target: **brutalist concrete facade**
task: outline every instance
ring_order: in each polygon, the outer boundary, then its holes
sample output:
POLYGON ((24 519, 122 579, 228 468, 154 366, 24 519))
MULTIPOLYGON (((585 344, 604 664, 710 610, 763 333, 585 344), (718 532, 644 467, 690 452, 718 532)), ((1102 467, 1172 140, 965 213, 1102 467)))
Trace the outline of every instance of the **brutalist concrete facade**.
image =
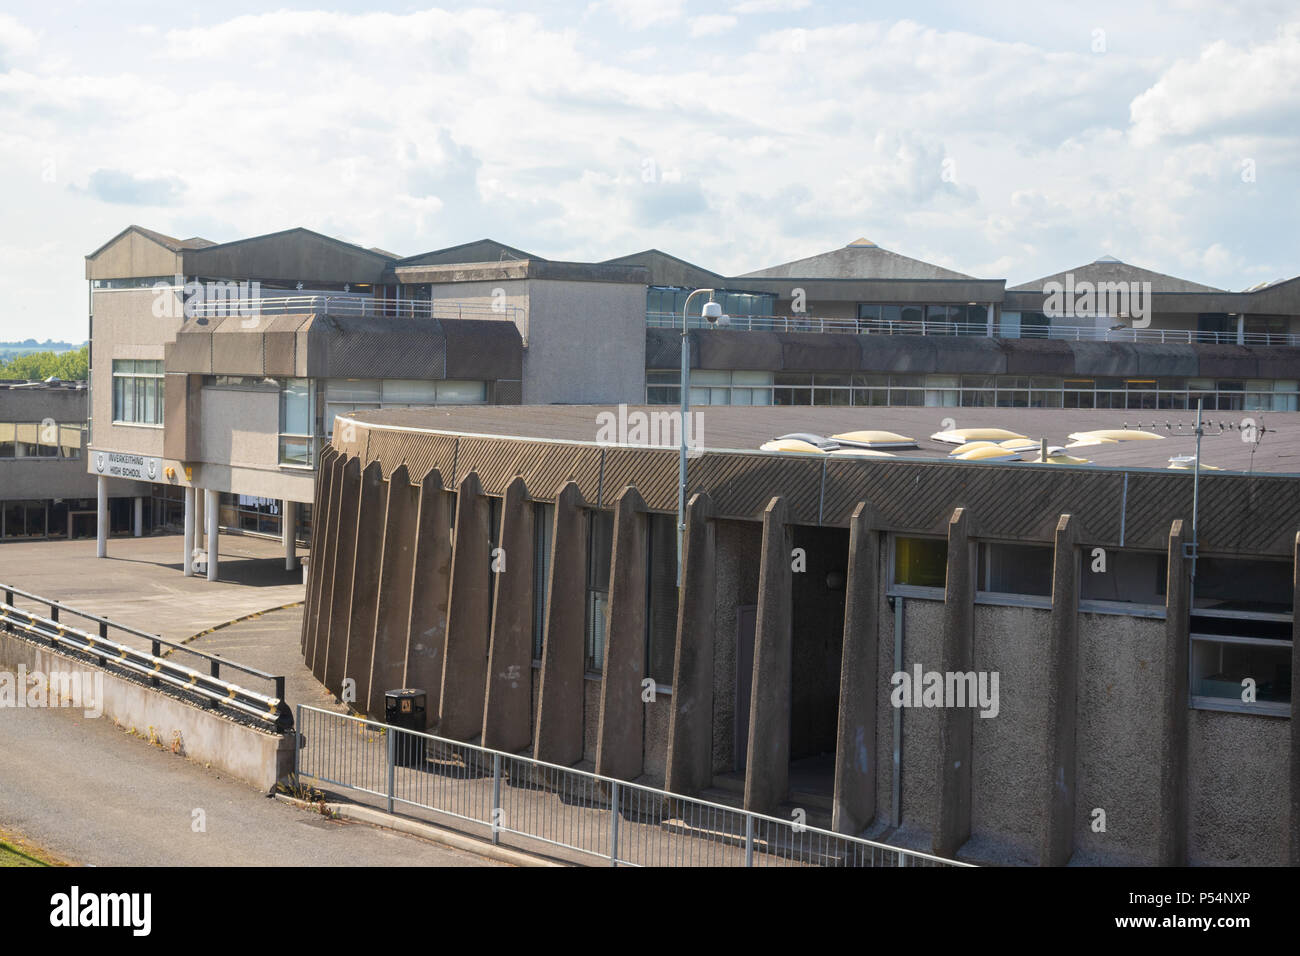
MULTIPOLYGON (((781 815, 803 809, 809 822, 977 862, 1047 865, 1296 864, 1298 769, 1293 716, 1192 709, 1188 698, 1189 575, 1180 475, 1125 478, 1132 516, 1119 538, 1165 555, 1165 605, 1139 614, 1079 609, 1083 563, 1095 548, 1118 547, 1111 524, 1116 476, 1101 470, 922 462, 836 462, 707 450, 692 460, 672 686, 647 695, 640 639, 646 613, 646 520, 675 510, 675 454, 661 449, 457 434, 386 423, 383 412, 360 415, 325 453, 315 506, 325 531, 314 540, 303 639, 305 658, 333 693, 357 686, 356 708, 377 717, 380 685, 424 687, 432 732, 568 765, 591 761, 600 772, 781 815), (1015 540, 1051 549, 1052 594, 1037 603, 1002 604, 977 589, 979 542, 1015 540), (894 707, 892 675, 923 669, 998 673, 997 715, 984 719, 971 707, 894 707), (600 511, 614 516, 602 673, 588 672, 583 650, 590 525, 600 511), (923 535, 946 541, 946 587, 908 594, 891 585, 890 541, 896 535, 923 535), (528 529, 537 503, 553 504, 541 660, 521 635, 537 594, 528 529), (791 757, 815 747, 820 733, 834 750, 822 792, 797 779, 791 757), (1051 515, 990 504, 1011 493, 1024 502, 1058 501, 1063 482, 1071 488, 1072 510, 1051 515), (816 551, 802 569, 791 557, 802 549, 816 551), (753 621, 753 647, 744 645, 744 620, 753 621)), ((1201 549, 1296 560, 1296 529, 1276 529, 1290 510, 1258 500, 1258 509, 1202 512, 1201 549)), ((1273 476, 1251 493, 1294 500, 1300 479, 1273 476)), ((1202 495, 1231 497, 1245 477, 1202 478, 1202 495)))

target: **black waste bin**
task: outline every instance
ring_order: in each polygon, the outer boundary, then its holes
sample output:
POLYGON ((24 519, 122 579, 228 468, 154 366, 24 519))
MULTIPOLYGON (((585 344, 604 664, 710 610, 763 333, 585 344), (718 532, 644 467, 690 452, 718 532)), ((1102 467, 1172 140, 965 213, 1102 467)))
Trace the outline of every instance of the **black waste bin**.
MULTIPOLYGON (((426 726, 427 695, 425 691, 420 689, 404 688, 386 691, 385 696, 385 722, 393 727, 424 733, 426 726)), ((394 765, 413 768, 425 764, 425 738, 414 734, 394 733, 394 765)))

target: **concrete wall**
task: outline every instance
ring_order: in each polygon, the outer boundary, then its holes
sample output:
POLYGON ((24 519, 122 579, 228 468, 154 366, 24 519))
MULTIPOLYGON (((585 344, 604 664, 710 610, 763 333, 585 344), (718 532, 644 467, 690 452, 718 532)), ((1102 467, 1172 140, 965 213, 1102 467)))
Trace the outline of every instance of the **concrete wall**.
POLYGON ((278 469, 279 389, 260 390, 206 387, 201 391, 201 451, 203 461, 264 469, 278 469))
POLYGON ((645 393, 645 285, 547 280, 529 280, 527 346, 524 357, 523 403, 528 404, 568 403, 572 404, 641 402, 645 393))
MULTIPOLYGON (((229 774, 268 793, 292 772, 294 753, 294 736, 269 733, 241 724, 206 709, 189 704, 129 680, 105 672, 103 679, 102 717, 148 738, 150 728, 168 749, 178 733, 184 756, 229 774)), ((32 671, 98 673, 95 668, 60 655, 13 635, 0 633, 0 668, 15 673, 22 664, 30 675, 32 671)))

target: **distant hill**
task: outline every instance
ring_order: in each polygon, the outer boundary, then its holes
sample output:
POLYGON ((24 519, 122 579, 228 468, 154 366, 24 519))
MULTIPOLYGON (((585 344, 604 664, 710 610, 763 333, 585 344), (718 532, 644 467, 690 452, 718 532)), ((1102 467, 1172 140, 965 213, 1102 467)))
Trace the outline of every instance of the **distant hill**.
POLYGON ((65 341, 47 340, 42 343, 30 338, 22 341, 0 341, 0 363, 5 363, 17 357, 40 352, 48 352, 57 354, 77 350, 85 343, 70 343, 65 341))

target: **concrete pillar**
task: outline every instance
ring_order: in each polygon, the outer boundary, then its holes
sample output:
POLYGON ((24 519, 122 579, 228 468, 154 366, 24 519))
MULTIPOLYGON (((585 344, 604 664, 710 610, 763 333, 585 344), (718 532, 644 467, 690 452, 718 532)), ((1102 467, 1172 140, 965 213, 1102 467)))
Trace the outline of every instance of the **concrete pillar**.
MULTIPOLYGON (((934 854, 952 858, 971 835, 971 759, 974 709, 970 707, 942 708, 937 761, 938 805, 932 836, 934 854)), ((964 508, 956 508, 949 523, 943 632, 938 670, 942 674, 973 671, 973 614, 974 572, 971 560, 967 514, 964 508)))
POLYGON ((107 479, 103 475, 97 477, 97 558, 103 558, 107 557, 107 545, 108 529, 110 518, 108 511, 108 504, 106 484, 107 479))
POLYGON ((195 520, 194 547, 196 551, 203 550, 205 541, 206 518, 205 495, 204 489, 196 487, 193 489, 195 497, 195 520))
POLYGON ((427 726, 432 727, 437 721, 441 683, 442 656, 446 640, 452 552, 449 494, 444 491, 441 474, 432 468, 422 479, 418 510, 418 525, 409 618, 405 686, 425 690, 427 697, 427 726))
POLYGON ((878 518, 873 508, 861 501, 851 515, 847 571, 832 816, 832 827, 836 832, 857 835, 872 823, 876 810, 876 776, 879 764, 876 738, 879 604, 881 586, 879 565, 880 535, 876 529, 878 518))
MULTIPOLYGON (((354 572, 361 484, 361 463, 355 456, 344 459, 337 496, 337 518, 335 522, 335 556, 329 583, 325 586, 330 589, 329 616, 318 639, 313 671, 318 680, 343 700, 351 585, 354 572)), ((366 703, 354 697, 344 703, 366 703)))
POLYGON ((585 663, 585 625, 587 558, 587 519, 578 485, 570 480, 559 489, 556 496, 547 603, 534 751, 535 759, 563 765, 573 765, 582 758, 585 663))
POLYGON ((412 580, 415 555, 418 512, 418 490, 410 485, 407 467, 402 465, 391 473, 388 482, 386 509, 382 526, 382 552, 375 610, 373 651, 368 674, 368 713, 377 716, 384 713, 384 692, 404 685, 412 580))
POLYGON ((216 581, 218 576, 219 550, 219 515, 218 511, 219 499, 219 492, 209 489, 205 489, 205 509, 207 517, 208 532, 207 543, 207 581, 216 581))
POLYGON ((614 511, 612 560, 595 766, 596 774, 629 780, 639 777, 643 771, 643 740, 645 711, 642 682, 646 677, 646 661, 648 525, 643 499, 634 487, 628 485, 616 498, 614 511))
POLYGON ((1300 647, 1300 613, 1294 613, 1300 610, 1300 532, 1295 537, 1293 552, 1293 652, 1291 658, 1291 685, 1293 689, 1291 700, 1291 723, 1289 765, 1290 795, 1289 862, 1290 866, 1300 866, 1300 695, 1293 690, 1300 686, 1300 655, 1295 649, 1300 647))
POLYGON ((308 648, 313 645, 316 622, 319 618, 320 572, 321 549, 329 497, 333 463, 335 456, 331 447, 326 445, 319 458, 316 480, 314 484, 313 509, 314 524, 309 551, 309 575, 306 584, 300 643, 306 661, 308 648))
MULTIPOLYGON (((375 626, 387 504, 388 486, 384 480, 380 463, 373 460, 362 472, 360 497, 357 515, 357 532, 347 622, 347 647, 343 671, 344 679, 354 682, 358 709, 373 708, 374 698, 371 694, 371 676, 375 639, 375 626)), ((369 716, 383 719, 381 689, 379 710, 367 709, 369 716)))
POLYGON ((316 675, 323 672, 334 586, 334 577, 338 548, 338 521, 343 472, 346 462, 330 445, 323 451, 317 483, 313 516, 313 555, 309 570, 311 581, 311 599, 305 619, 304 662, 316 675))
POLYGON ((143 505, 144 499, 141 495, 134 498, 134 508, 133 533, 135 537, 142 537, 143 533, 143 505))
POLYGON ((788 798, 789 791, 790 734, 792 675, 792 533, 787 521, 787 505, 782 497, 773 497, 764 511, 751 695, 744 794, 745 809, 769 814, 788 798))
POLYGON ((1078 622, 1078 563, 1075 526, 1070 515, 1061 515, 1056 529, 1054 544, 1051 623, 1048 638, 1046 683, 1047 709, 1046 748, 1049 776, 1041 782, 1044 790, 1044 809, 1039 844, 1040 866, 1062 866, 1067 865, 1073 853, 1076 765, 1078 622))
POLYGON ((534 599, 534 511, 523 477, 517 476, 508 484, 502 499, 499 541, 500 552, 492 558, 494 596, 482 728, 482 746, 512 752, 523 750, 531 743, 531 672, 534 599))
POLYGON ((1239 345, 1245 345, 1245 314, 1241 313, 1237 315, 1236 343, 1239 345))
POLYGON ((713 659, 716 601, 715 588, 715 531, 712 519, 712 502, 706 493, 696 493, 688 503, 683 562, 683 580, 679 602, 672 700, 665 774, 665 789, 683 795, 695 795, 712 784, 712 737, 713 659))
POLYGON ((292 571, 297 567, 296 544, 296 503, 287 499, 282 501, 282 539, 284 548, 285 566, 286 571, 292 571))
POLYGON ((481 736, 484 705, 489 633, 489 589, 491 575, 489 505, 476 472, 470 470, 458 485, 446 637, 443 651, 439 709, 438 735, 468 741, 481 736))
POLYGON ((1160 790, 1159 797, 1161 806, 1157 864, 1163 866, 1187 866, 1188 799, 1187 794, 1188 739, 1188 668, 1191 588, 1189 563, 1183 556, 1183 521, 1177 520, 1172 523, 1168 540, 1165 639, 1163 670, 1164 694, 1161 733, 1160 790))
POLYGON ((195 490, 191 487, 184 487, 183 492, 184 511, 183 528, 183 574, 187 577, 193 576, 193 561, 195 518, 195 490))

